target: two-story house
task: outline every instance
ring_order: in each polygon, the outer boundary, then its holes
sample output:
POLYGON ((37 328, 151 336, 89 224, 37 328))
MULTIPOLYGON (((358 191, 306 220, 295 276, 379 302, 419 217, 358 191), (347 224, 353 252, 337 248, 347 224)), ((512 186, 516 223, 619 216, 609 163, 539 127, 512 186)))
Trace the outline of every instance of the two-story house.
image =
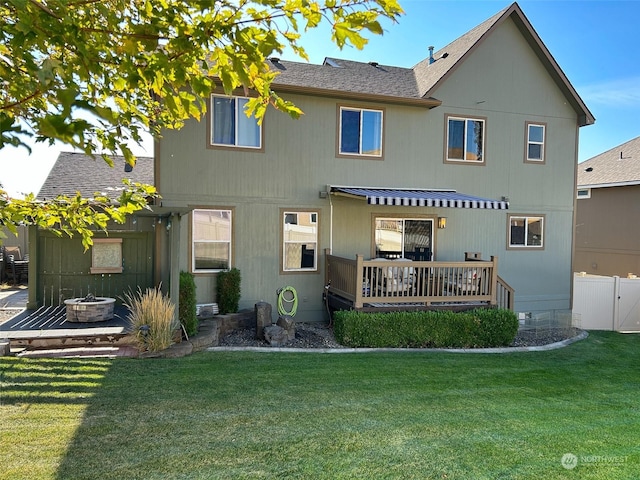
POLYGON ((156 145, 155 179, 171 228, 156 237, 157 274, 176 298, 179 270, 195 273, 198 302, 215 302, 216 273, 235 266, 242 274, 241 308, 252 308, 257 301, 276 302, 276 289, 290 285, 298 291, 298 318, 306 322, 326 319, 322 297, 325 281, 325 253, 353 259, 360 253, 365 259, 393 255, 415 259, 418 250, 422 260, 460 261, 466 252, 482 252, 483 257, 497 256, 499 275, 515 289, 515 311, 570 310, 575 188, 579 128, 595 120, 516 2, 410 68, 328 58, 320 65, 271 59, 271 68, 279 74, 272 88, 306 113, 298 120, 269 109, 262 124, 242 113, 246 99, 241 91, 229 98, 221 92, 212 94, 205 122, 190 121, 180 131, 166 131, 156 145))
POLYGON ((637 137, 578 164, 574 271, 598 275, 627 277, 629 274, 640 275, 640 246, 637 241, 640 234, 640 204, 637 200, 640 196, 640 137, 637 137))

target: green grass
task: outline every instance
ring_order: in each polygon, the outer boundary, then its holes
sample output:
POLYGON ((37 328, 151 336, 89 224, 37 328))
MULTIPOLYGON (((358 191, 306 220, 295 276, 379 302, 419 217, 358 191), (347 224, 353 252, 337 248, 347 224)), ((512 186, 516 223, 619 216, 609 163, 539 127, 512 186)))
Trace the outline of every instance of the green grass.
POLYGON ((557 351, 497 355, 409 352, 360 354, 296 354, 232 352, 205 352, 178 359, 0 359, 0 479, 206 479, 210 478, 523 479, 638 479, 640 424, 640 336, 593 332, 588 339, 557 351), (560 464, 565 453, 577 455, 578 466, 570 471, 560 464))

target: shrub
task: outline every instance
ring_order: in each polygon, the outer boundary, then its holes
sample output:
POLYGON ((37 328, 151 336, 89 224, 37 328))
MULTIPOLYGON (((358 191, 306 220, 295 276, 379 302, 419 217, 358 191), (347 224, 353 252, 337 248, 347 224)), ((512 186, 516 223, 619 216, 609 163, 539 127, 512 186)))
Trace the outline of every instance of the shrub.
POLYGON ((220 314, 235 313, 238 311, 241 294, 241 279, 240 272, 237 268, 233 268, 227 271, 222 271, 218 273, 216 287, 216 298, 220 314))
POLYGON ((198 330, 198 319, 196 313, 196 287, 193 274, 183 271, 180 272, 179 289, 179 310, 178 317, 188 336, 195 335, 198 330))
POLYGON ((516 315, 508 309, 474 309, 465 312, 439 311, 374 313, 350 311, 339 311, 334 314, 334 333, 338 342, 344 345, 353 347, 458 348, 489 347, 508 346, 513 340, 517 332, 518 324, 516 315))
POLYGON ((138 348, 142 351, 156 352, 167 348, 172 344, 174 332, 179 328, 179 322, 174 318, 175 306, 168 297, 164 295, 159 288, 148 288, 144 293, 139 288, 136 294, 125 293, 125 305, 130 311, 128 318, 135 336, 138 348))

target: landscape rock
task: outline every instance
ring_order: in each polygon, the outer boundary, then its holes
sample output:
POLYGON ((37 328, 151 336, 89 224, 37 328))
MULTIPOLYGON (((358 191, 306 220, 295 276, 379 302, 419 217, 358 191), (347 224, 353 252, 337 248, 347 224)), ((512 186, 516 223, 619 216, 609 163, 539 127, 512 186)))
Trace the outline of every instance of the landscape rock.
POLYGON ((283 346, 287 343, 288 339, 286 330, 281 327, 277 325, 271 325, 264 328, 264 337, 268 344, 275 347, 279 347, 283 346))
POLYGON ((264 339, 264 328, 269 326, 273 324, 272 317, 272 306, 267 302, 259 302, 255 304, 256 330, 256 338, 261 340, 264 339))
POLYGON ((289 316, 280 316, 276 324, 284 329, 287 335, 287 340, 290 341, 295 339, 296 332, 295 331, 295 322, 293 318, 289 316))

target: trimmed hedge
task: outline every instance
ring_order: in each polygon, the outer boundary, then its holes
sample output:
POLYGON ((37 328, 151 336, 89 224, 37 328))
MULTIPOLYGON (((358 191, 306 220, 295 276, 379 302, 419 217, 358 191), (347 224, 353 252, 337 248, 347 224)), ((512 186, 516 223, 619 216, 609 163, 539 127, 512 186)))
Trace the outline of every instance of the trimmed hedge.
POLYGON ((230 270, 219 272, 217 276, 216 291, 216 298, 220 313, 223 314, 234 313, 238 312, 241 295, 241 277, 240 270, 236 268, 231 268, 230 270))
POLYGON ((479 348, 509 346, 513 341, 518 329, 518 321, 515 313, 509 310, 496 308, 486 309, 478 308, 462 312, 441 311, 370 313, 351 311, 339 311, 334 313, 334 333, 338 342, 348 347, 437 348, 479 348))
POLYGON ((180 322, 183 326, 188 336, 195 335, 198 331, 199 322, 196 313, 196 287, 193 274, 181 270, 179 280, 179 312, 178 314, 180 322))

